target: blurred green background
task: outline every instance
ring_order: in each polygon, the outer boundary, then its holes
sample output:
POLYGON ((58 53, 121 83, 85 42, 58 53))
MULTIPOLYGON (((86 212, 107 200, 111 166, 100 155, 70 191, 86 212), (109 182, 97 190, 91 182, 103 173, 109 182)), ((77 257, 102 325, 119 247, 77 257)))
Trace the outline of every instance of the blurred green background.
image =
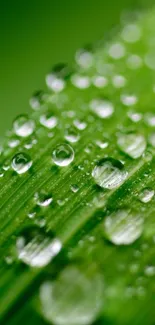
POLYGON ((120 15, 123 9, 129 8, 134 8, 137 4, 147 6, 154 0, 148 0, 147 2, 143 0, 112 0, 108 1, 98 0, 55 0, 45 0, 41 1, 31 0, 23 1, 17 0, 11 1, 1 1, 0 8, 0 137, 7 128, 11 126, 12 119, 18 114, 30 111, 28 102, 31 95, 35 90, 41 89, 45 89, 45 75, 55 63, 64 62, 70 63, 73 59, 76 49, 84 45, 95 41, 103 36, 106 30, 119 23, 120 15))

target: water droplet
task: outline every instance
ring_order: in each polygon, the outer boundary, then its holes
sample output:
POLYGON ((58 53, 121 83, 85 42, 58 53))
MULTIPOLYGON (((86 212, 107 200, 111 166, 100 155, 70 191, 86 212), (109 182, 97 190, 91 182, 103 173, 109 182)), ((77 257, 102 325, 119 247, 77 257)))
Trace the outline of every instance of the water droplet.
POLYGON ((41 191, 36 193, 35 192, 34 198, 38 206, 46 207, 50 205, 53 200, 52 196, 43 191, 41 191))
POLYGON ((36 228, 26 229, 25 232, 19 237, 18 238, 16 244, 17 252, 19 260, 32 267, 34 267, 38 268, 43 267, 49 264, 54 257, 59 253, 62 247, 62 245, 59 239, 45 235, 40 229, 36 228))
POLYGON ((90 106, 91 110, 98 116, 105 119, 111 117, 112 113, 113 115, 114 109, 113 105, 110 101, 101 99, 95 99, 91 101, 90 106))
POLYGON ((118 60, 116 59, 120 59, 125 56, 125 52, 126 52, 124 45, 120 43, 115 43, 114 45, 113 43, 109 49, 109 53, 110 57, 113 57, 111 58, 118 60))
POLYGON ((132 24, 130 24, 125 26, 122 32, 122 36, 123 40, 129 43, 134 43, 138 41, 141 37, 141 31, 138 25, 132 24))
POLYGON ((71 143, 76 143, 80 138, 80 137, 77 131, 74 127, 69 127, 69 128, 65 130, 65 139, 71 143))
POLYGON ((92 79, 92 81, 95 87, 100 88, 105 88, 103 87, 107 86, 108 82, 107 78, 106 78, 102 76, 94 76, 92 79))
POLYGON ((16 138, 11 138, 13 139, 9 139, 8 144, 8 145, 10 148, 14 148, 18 146, 20 144, 20 140, 16 138))
POLYGON ((143 220, 142 216, 135 210, 123 209, 112 213, 110 216, 107 216, 104 222, 104 230, 106 235, 111 242, 117 245, 129 245, 131 244, 141 236, 143 231, 143 220))
POLYGON ((21 137, 27 137, 31 135, 34 131, 35 127, 35 125, 34 121, 29 119, 26 115, 20 115, 20 117, 19 115, 15 121, 14 120, 13 126, 15 134, 21 137))
POLYGON ((109 143, 104 141, 98 140, 96 140, 96 144, 99 148, 103 149, 107 148, 109 144, 107 144, 109 143))
POLYGON ((63 167, 67 166, 72 163, 72 162, 74 159, 74 152, 71 146, 67 144, 59 144, 54 150, 52 156, 54 163, 59 166, 63 167))
POLYGON ((138 134, 134 133, 130 133, 128 134, 123 134, 119 135, 117 143, 122 152, 123 152, 130 156, 131 158, 136 159, 140 157, 141 157, 144 152, 146 148, 146 141, 143 135, 138 134))
POLYGON ((74 86, 80 89, 85 89, 89 87, 90 85, 90 78, 87 76, 80 75, 76 74, 75 74, 71 77, 71 81, 74 86))
POLYGON ((155 133, 152 133, 149 137, 148 141, 154 148, 155 146, 155 133))
POLYGON ((142 119, 142 114, 137 112, 131 111, 128 112, 128 117, 130 118, 132 122, 137 123, 142 119))
POLYGON ((127 60, 127 64, 129 68, 135 70, 133 69, 137 69, 141 67, 142 65, 142 61, 141 57, 140 57, 137 55, 130 55, 127 60))
POLYGON ((144 272, 146 276, 150 277, 155 275, 155 267, 153 266, 146 266, 144 272))
POLYGON ((131 106, 135 105, 138 101, 138 98, 134 95, 130 95, 125 94, 121 95, 121 102, 126 106, 131 106))
POLYGON ((34 110, 38 110, 42 104, 43 102, 43 92, 41 91, 37 91, 37 93, 36 91, 30 99, 30 105, 34 110))
POLYGON ((26 172, 30 169, 32 165, 32 161, 30 157, 30 156, 25 153, 19 153, 15 155, 12 160, 12 164, 11 164, 14 171, 15 171, 19 174, 22 174, 26 172))
POLYGON ((144 203, 147 203, 151 201, 153 197, 155 192, 154 191, 153 189, 149 188, 144 188, 139 195, 139 200, 144 203))
POLYGON ((154 127, 155 125, 155 114, 151 113, 146 113, 145 116, 145 121, 147 124, 148 125, 152 127, 154 127))
POLYGON ((119 161, 112 158, 105 158, 100 161, 98 165, 96 165, 92 172, 92 175, 96 183, 97 184, 101 187, 107 189, 112 189, 116 188, 122 184, 127 177, 128 173, 126 173, 128 172, 123 170, 123 164, 119 161))
POLYGON ((89 51, 86 49, 79 49, 81 50, 77 51, 76 56, 75 58, 77 63, 80 67, 84 69, 88 69, 92 66, 93 62, 93 54, 89 51))
POLYGON ((126 85, 126 81, 127 82, 125 77, 120 75, 115 75, 112 79, 112 83, 115 88, 122 88, 126 85))
POLYGON ((71 185, 71 191, 75 193, 77 193, 79 191, 79 187, 75 184, 71 185))
POLYGON ((47 86, 53 90, 55 92, 60 92, 65 88, 66 82, 66 81, 69 77, 71 72, 70 71, 68 67, 69 66, 63 65, 65 64, 61 64, 56 66, 55 67, 51 73, 46 76, 46 80, 47 86))
POLYGON ((58 122, 57 117, 56 117, 50 112, 47 113, 40 116, 40 124, 41 124, 47 128, 50 129, 54 128, 57 124, 58 122))
POLYGON ((96 270, 92 272, 87 274, 75 266, 69 266, 63 270, 55 281, 51 282, 46 282, 41 285, 40 292, 40 297, 43 314, 46 319, 51 323, 57 325, 88 325, 93 323, 96 319, 103 305, 103 298, 104 286, 102 276, 96 270), (61 305, 64 308, 60 308, 61 305))
POLYGON ((87 125, 87 123, 86 122, 82 120, 76 119, 77 120, 73 120, 75 121, 73 122, 75 127, 79 130, 83 130, 86 129, 87 125))

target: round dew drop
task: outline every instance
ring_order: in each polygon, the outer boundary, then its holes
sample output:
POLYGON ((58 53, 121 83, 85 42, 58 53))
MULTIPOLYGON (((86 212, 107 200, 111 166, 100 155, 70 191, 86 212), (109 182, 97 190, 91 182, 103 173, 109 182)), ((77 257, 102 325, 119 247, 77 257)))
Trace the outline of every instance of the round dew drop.
POLYGON ((88 274, 76 266, 72 265, 64 269, 57 278, 56 280, 43 283, 40 289, 40 299, 42 312, 44 317, 51 323, 55 325, 87 325, 91 324, 95 321, 99 314, 103 305, 103 300, 104 287, 102 275, 96 270, 91 270, 90 274, 88 274))
POLYGON ((147 203, 151 201, 154 196, 155 193, 153 189, 149 188, 144 188, 139 195, 139 200, 143 203, 147 203))
POLYGON ((70 165, 74 159, 74 152, 71 146, 67 144, 59 144, 54 150, 52 156, 54 163, 59 166, 64 167, 70 165))
POLYGON ((51 113, 47 113, 43 115, 41 115, 40 120, 40 124, 44 126, 49 129, 52 129, 57 125, 58 121, 56 117, 52 115, 54 114, 51 113))
POLYGON ((104 225, 104 230, 105 234, 110 241, 114 244, 119 245, 129 245, 131 244, 140 237, 143 231, 143 222, 144 224, 143 218, 139 215, 137 211, 131 210, 122 209, 115 212, 105 218, 104 225))
POLYGON ((78 141, 80 138, 80 136, 76 129, 73 127, 69 127, 71 128, 66 129, 65 134, 65 138, 68 142, 73 143, 79 142, 78 141))
POLYGON ((47 207, 52 203, 53 199, 50 194, 45 193, 45 192, 42 191, 40 192, 35 193, 34 198, 38 206, 45 207, 47 207))
POLYGON ((62 247, 62 245, 59 239, 57 238, 52 238, 48 236, 45 235, 40 229, 36 228, 28 229, 24 234, 17 239, 16 246, 18 257, 18 259, 22 261, 24 263, 32 267, 39 268, 43 267, 49 264, 54 257, 59 253, 62 247))
POLYGON ((90 106, 91 110, 99 117, 105 119, 111 117, 114 111, 114 109, 113 105, 110 101, 101 99, 95 99, 91 101, 90 106))
POLYGON ((96 165, 92 172, 92 175, 96 183, 96 184, 105 189, 111 189, 109 190, 116 188, 122 184, 127 177, 128 175, 127 171, 123 170, 123 164, 119 161, 112 158, 108 158, 101 160, 98 165, 96 165))
POLYGON ((20 137, 27 137, 31 135, 34 131, 35 129, 35 125, 34 121, 29 119, 26 115, 20 115, 22 116, 18 116, 16 120, 14 121, 13 126, 15 134, 20 137))
POLYGON ((32 165, 32 161, 29 155, 28 155, 24 153, 19 153, 17 154, 13 157, 11 165, 13 170, 17 173, 20 174, 22 174, 26 172, 30 169, 32 165))
POLYGON ((134 133, 129 133, 131 134, 123 134, 118 137, 118 141, 117 142, 118 146, 121 150, 121 151, 125 153, 129 156, 134 159, 141 157, 144 152, 146 148, 146 141, 143 135, 138 134, 134 133))

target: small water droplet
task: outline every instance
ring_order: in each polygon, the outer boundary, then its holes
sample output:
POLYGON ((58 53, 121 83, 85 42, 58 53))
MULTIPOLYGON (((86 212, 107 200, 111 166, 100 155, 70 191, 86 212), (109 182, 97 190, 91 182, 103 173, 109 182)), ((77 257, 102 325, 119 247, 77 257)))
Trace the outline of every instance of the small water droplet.
POLYGON ((130 95, 125 94, 121 95, 121 102, 126 106, 131 106, 135 105, 138 101, 138 98, 134 95, 130 95))
POLYGON ((85 89, 89 87, 90 85, 90 78, 87 76, 75 74, 73 76, 72 74, 71 80, 72 84, 76 87, 80 89, 85 89))
POLYGON ((145 121, 148 126, 154 127, 155 125, 155 114, 153 113, 146 113, 144 119, 145 117, 145 121))
POLYGON ((140 56, 136 55, 130 55, 127 60, 127 65, 129 68, 135 70, 133 69, 137 69, 141 67, 142 65, 142 60, 140 56))
POLYGON ((80 138, 80 136, 76 129, 74 127, 70 127, 66 129, 65 132, 65 139, 71 143, 76 143, 80 138))
POLYGON ((113 43, 109 49, 109 53, 110 57, 111 57, 116 60, 123 58, 125 55, 126 50, 125 49, 124 45, 121 43, 115 43, 114 45, 113 43))
POLYGON ((127 82, 125 77, 121 75, 115 75, 112 79, 112 83, 115 88, 122 88, 126 85, 126 81, 127 82))
POLYGON ((103 87, 107 86, 108 82, 107 78, 106 78, 102 76, 94 76, 92 79, 92 81, 95 87, 100 88, 105 88, 103 87))
POLYGON ((90 104, 90 107, 93 112, 98 116, 105 119, 111 117, 112 113, 113 115, 114 109, 113 105, 110 101, 101 99, 93 99, 90 104))
POLYGON ((18 146, 20 144, 20 140, 16 138, 11 138, 10 140, 9 138, 8 145, 10 148, 14 148, 18 146))
POLYGON ((143 224, 144 222, 142 217, 136 210, 122 209, 113 213, 109 216, 107 216, 104 222, 104 230, 106 235, 111 242, 117 245, 129 245, 131 244, 141 236, 143 231, 143 224))
POLYGON ((44 232, 37 228, 32 228, 25 230, 23 234, 19 237, 18 236, 16 243, 16 247, 19 261, 20 260, 31 267, 35 267, 38 268, 43 267, 49 264, 54 257, 59 253, 62 247, 62 245, 59 239, 45 235, 44 232))
POLYGON ((77 51, 76 56, 75 58, 77 63, 80 67, 84 69, 88 69, 92 66, 93 62, 93 54, 89 51, 86 49, 81 49, 77 51))
POLYGON ((74 159, 74 152, 71 146, 67 144, 59 144, 54 150, 52 156, 54 163, 59 166, 63 167, 67 166, 72 163, 72 162, 74 159))
POLYGON ((73 120, 75 121, 73 122, 75 127, 79 130, 81 130, 81 131, 85 129, 86 129, 87 125, 87 123, 86 122, 82 120, 76 119, 77 120, 73 120))
POLYGON ((42 104, 43 102, 43 93, 42 91, 38 91, 34 93, 32 97, 31 96, 29 103, 30 101, 30 106, 31 106, 33 110, 38 110, 42 104))
POLYGON ((71 190, 72 192, 76 193, 80 190, 79 189, 78 185, 74 184, 72 185, 71 186, 71 190))
POLYGON ((126 173, 128 172, 123 170, 123 164, 119 161, 112 158, 105 158, 100 161, 98 165, 96 165, 92 172, 92 175, 96 183, 97 184, 101 187, 107 189, 112 189, 116 188, 122 184, 127 177, 128 173, 126 173))
POLYGON ((13 158, 12 160, 12 164, 11 164, 14 171, 15 171, 19 174, 22 174, 26 172, 30 169, 32 165, 32 161, 30 157, 30 156, 25 153, 21 153, 23 152, 16 154, 13 158))
POLYGON ((144 203, 147 203, 151 201, 153 197, 155 192, 154 191, 153 189, 149 188, 144 188, 139 195, 139 200, 144 203))
POLYGON ((130 118, 132 122, 137 123, 142 119, 142 114, 134 111, 129 111, 128 114, 129 119, 130 118))
POLYGON ((35 127, 35 125, 34 121, 29 119, 26 115, 20 115, 20 117, 19 115, 15 121, 14 121, 13 125, 14 131, 17 136, 23 137, 27 137, 31 135, 34 131, 35 127))
POLYGON ((35 192, 34 198, 38 206, 45 207, 49 206, 53 200, 52 196, 43 191, 41 191, 36 193, 35 192))
POLYGON ((46 80, 47 86, 53 90, 55 92, 60 92, 65 88, 66 82, 66 81, 69 77, 71 72, 67 65, 63 64, 61 64, 56 66, 55 66, 51 73, 50 73, 46 76, 46 80))
POLYGON ((40 124, 41 124, 47 128, 49 129, 53 129, 57 124, 58 122, 57 117, 56 117, 50 112, 47 113, 40 116, 40 124))
POLYGON ((129 43, 134 43, 138 41, 141 37, 141 31, 139 26, 135 24, 130 24, 125 26, 122 32, 122 36, 123 40, 129 43))
POLYGON ((123 152, 130 156, 131 158, 136 159, 142 156, 146 148, 146 141, 143 135, 138 134, 134 133, 130 133, 128 134, 119 134, 117 142, 118 146, 121 150, 123 152))
POLYGON ((43 314, 46 319, 51 323, 57 325, 88 325, 93 323, 96 319, 103 305, 103 299, 104 285, 103 280, 101 275, 98 271, 94 270, 90 273, 86 274, 86 273, 76 266, 72 265, 63 270, 54 282, 45 282, 41 285, 40 292, 40 297, 43 314), (61 305, 64 308, 60 308, 61 305))
POLYGON ((109 144, 107 144, 109 143, 104 141, 98 140, 96 140, 96 144, 99 148, 103 149, 107 148, 109 144))

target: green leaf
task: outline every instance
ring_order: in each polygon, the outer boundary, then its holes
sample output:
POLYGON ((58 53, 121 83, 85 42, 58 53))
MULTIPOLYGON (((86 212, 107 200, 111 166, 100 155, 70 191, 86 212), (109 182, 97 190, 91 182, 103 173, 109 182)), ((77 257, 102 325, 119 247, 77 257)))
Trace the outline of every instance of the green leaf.
POLYGON ((0 226, 0 243, 1 251, 0 274, 0 313, 1 321, 8 324, 26 323, 46 324, 46 320, 57 325, 90 324, 95 321, 106 324, 154 324, 154 292, 155 260, 154 256, 155 226, 154 216, 155 206, 154 187, 155 175, 154 159, 155 137, 155 111, 154 107, 155 93, 155 29, 154 25, 155 10, 137 16, 134 21, 123 17, 119 31, 112 31, 106 41, 102 41, 91 48, 82 49, 76 53, 76 65, 71 69, 64 65, 57 66, 47 75, 46 80, 49 90, 46 94, 39 92, 29 100, 33 110, 31 117, 20 116, 14 121, 12 130, 7 134, 1 151, 0 226))

